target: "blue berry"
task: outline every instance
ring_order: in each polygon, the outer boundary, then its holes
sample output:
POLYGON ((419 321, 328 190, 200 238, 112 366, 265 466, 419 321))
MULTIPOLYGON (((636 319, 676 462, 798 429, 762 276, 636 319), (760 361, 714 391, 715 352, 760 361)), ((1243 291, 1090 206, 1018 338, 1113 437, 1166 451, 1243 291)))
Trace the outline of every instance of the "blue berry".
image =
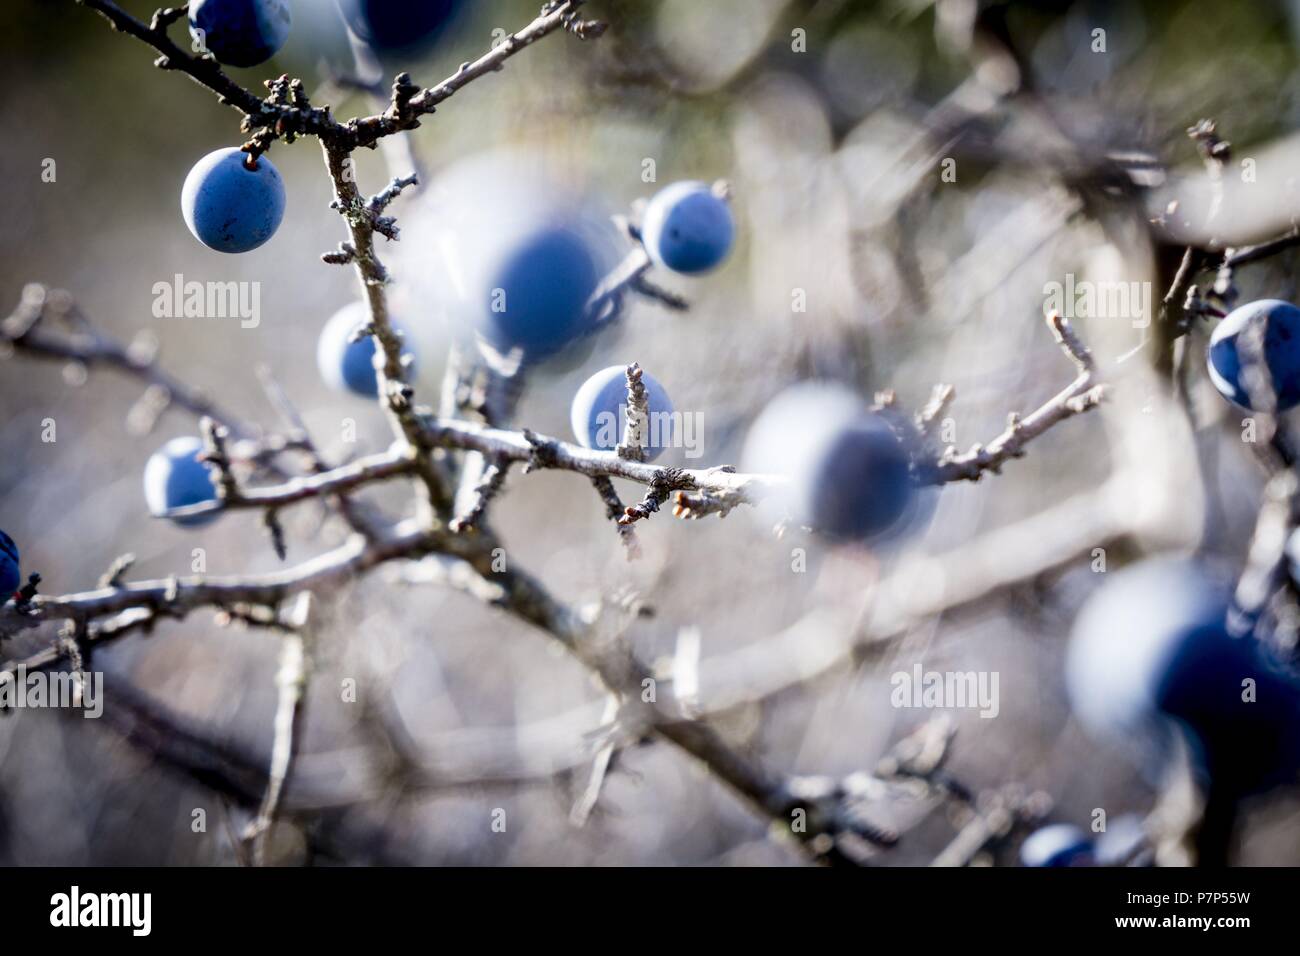
MULTIPOLYGON (((592 375, 578 390, 571 405, 571 423, 575 436, 584 447, 604 451, 613 451, 622 439, 627 399, 626 366, 619 365, 606 368, 592 375)), ((653 377, 643 371, 642 382, 645 387, 649 415, 642 437, 642 443, 648 462, 656 459, 673 441, 673 406, 665 388, 653 377)))
POLYGON ((1020 848, 1021 863, 1027 867, 1056 867, 1089 866, 1094 862, 1092 845, 1087 834, 1080 828, 1072 824, 1060 823, 1043 826, 1036 830, 1024 840, 1020 848))
POLYGON ((521 362, 533 367, 570 357, 597 331, 594 311, 586 307, 602 277, 613 263, 617 234, 605 217, 597 216, 589 198, 577 195, 548 173, 546 156, 510 150, 476 155, 453 164, 428 185, 404 222, 403 241, 395 254, 409 257, 403 271, 419 286, 423 306, 474 337, 494 364, 497 352, 507 366, 521 362))
POLYGON ((918 503, 917 488, 911 474, 910 455, 904 440, 887 419, 866 409, 855 394, 840 386, 806 382, 786 390, 770 402, 751 427, 743 454, 746 471, 786 475, 790 483, 774 502, 796 521, 834 538, 862 541, 878 540, 901 528, 918 503))
POLYGON ((432 42, 440 36, 464 5, 463 0, 339 0, 340 9, 347 23, 356 35, 378 51, 402 52, 432 42))
POLYGON ((654 196, 647 205, 641 228, 643 244, 653 260, 662 267, 681 273, 692 274, 706 272, 718 266, 729 253, 734 241, 734 221, 729 205, 724 199, 714 194, 708 185, 700 182, 678 182, 666 187, 654 196))
POLYGON ((1260 300, 1239 307, 1222 320, 1212 334, 1207 356, 1209 375, 1214 386, 1225 398, 1247 409, 1260 410, 1256 405, 1262 399, 1251 390, 1255 388, 1242 374, 1251 354, 1247 335, 1258 335, 1262 330, 1264 363, 1271 377, 1279 412, 1300 404, 1300 309, 1289 303, 1278 300, 1260 300))
POLYGON ((502 236, 502 243, 485 252, 484 272, 475 292, 479 331, 492 347, 503 353, 518 349, 530 360, 551 356, 582 338, 590 325, 586 305, 600 278, 593 253, 585 237, 575 228, 563 223, 548 223, 514 236, 502 236))
POLYGON ((194 0, 189 7, 189 23, 192 36, 221 63, 238 67, 256 66, 271 58, 284 44, 289 32, 292 18, 288 0, 194 0))
POLYGON ((283 217, 285 206, 284 187, 278 172, 266 156, 258 157, 256 170, 249 170, 244 164, 246 154, 235 148, 223 148, 208 154, 195 165, 186 178, 182 191, 182 209, 187 226, 195 237, 208 247, 220 252, 235 253, 247 252, 262 245, 275 233, 283 217))
POLYGON ((17 590, 21 584, 20 557, 18 548, 10 536, 4 532, 0 530, 0 605, 8 600, 17 590))
POLYGON ((1152 559, 1110 574, 1078 614, 1066 660, 1066 685, 1074 712, 1085 729, 1096 737, 1130 749, 1132 757, 1156 779, 1168 761, 1178 734, 1188 743, 1197 774, 1235 792, 1251 793, 1293 777, 1300 766, 1300 684, 1255 637, 1231 635, 1226 625, 1231 595, 1226 583, 1201 566, 1188 560, 1152 559), (1249 699, 1242 682, 1254 681, 1254 700, 1249 699))
MULTIPOLYGON (((150 512, 156 516, 171 510, 216 499, 216 491, 208 466, 196 458, 203 450, 202 442, 194 436, 183 436, 171 440, 149 458, 144 471, 144 494, 150 512)), ((174 519, 176 523, 185 526, 199 526, 214 520, 217 512, 174 519)))
MULTIPOLYGON (((317 351, 318 368, 325 383, 337 391, 349 391, 360 396, 374 399, 378 394, 377 374, 374 365, 377 344, 373 336, 365 336, 353 342, 348 341, 354 331, 370 319, 367 303, 358 301, 343 307, 325 324, 318 340, 317 351)), ((414 354, 409 344, 411 338, 400 322, 392 321, 394 328, 403 338, 403 352, 414 360, 414 354)))

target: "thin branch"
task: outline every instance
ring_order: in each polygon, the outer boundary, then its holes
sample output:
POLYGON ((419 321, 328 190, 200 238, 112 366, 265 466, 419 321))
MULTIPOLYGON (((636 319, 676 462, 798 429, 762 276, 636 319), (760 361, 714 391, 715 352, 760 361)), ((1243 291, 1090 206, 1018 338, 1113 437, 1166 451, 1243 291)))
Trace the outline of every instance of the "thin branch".
POLYGON ((1103 398, 1105 387, 1097 381, 1097 367, 1091 354, 1074 332, 1068 320, 1055 313, 1046 318, 1058 344, 1078 370, 1078 375, 1073 382, 1023 419, 1012 412, 1005 430, 986 445, 976 445, 967 452, 960 454, 949 448, 933 468, 923 473, 923 480, 936 484, 965 480, 978 481, 985 472, 997 473, 1007 461, 1023 456, 1026 444, 1060 422, 1096 407, 1103 398))
POLYGON ((69 293, 30 282, 24 288, 19 302, 10 315, 0 323, 0 340, 8 343, 16 351, 38 358, 79 363, 92 371, 96 367, 109 368, 162 390, 168 404, 175 404, 197 416, 208 416, 220 422, 242 437, 251 437, 252 431, 215 403, 201 390, 166 372, 159 364, 155 352, 151 349, 124 345, 98 332, 80 311, 69 293), (51 322, 59 322, 76 328, 70 335, 61 336, 48 330, 51 322))
POLYGON ((303 630, 307 627, 311 609, 311 596, 308 591, 300 594, 289 616, 290 629, 283 634, 279 669, 276 679, 279 691, 277 708, 273 723, 274 735, 267 786, 256 817, 244 835, 244 839, 251 847, 254 865, 265 865, 268 839, 279 809, 284 787, 291 770, 300 738, 304 711, 302 705, 306 687, 308 663, 303 630))
POLYGON ((256 488, 247 488, 236 485, 221 498, 168 510, 161 515, 170 519, 190 517, 224 511, 280 507, 323 496, 337 495, 371 484, 414 473, 415 465, 404 451, 391 450, 373 454, 323 472, 294 478, 279 485, 256 488))
POLYGON ((625 547, 628 560, 634 560, 641 555, 640 545, 633 526, 620 520, 625 513, 625 507, 609 477, 601 475, 591 477, 591 482, 606 508, 606 517, 615 522, 615 526, 625 547))
POLYGON ((615 454, 624 459, 642 462, 647 459, 644 446, 648 436, 649 414, 647 391, 643 381, 643 371, 638 363, 634 362, 626 367, 626 416, 621 440, 615 449, 615 454))
POLYGON ((373 147, 381 137, 418 127, 422 116, 433 113, 438 105, 475 80, 502 69, 509 58, 538 40, 555 31, 564 29, 583 39, 599 36, 604 26, 594 21, 581 21, 576 18, 576 12, 583 0, 568 0, 560 3, 548 3, 539 16, 519 31, 501 40, 489 51, 472 62, 463 63, 454 74, 432 87, 414 92, 405 87, 400 93, 396 90, 387 109, 379 114, 348 121, 343 127, 344 133, 338 140, 339 146, 348 150, 373 147))

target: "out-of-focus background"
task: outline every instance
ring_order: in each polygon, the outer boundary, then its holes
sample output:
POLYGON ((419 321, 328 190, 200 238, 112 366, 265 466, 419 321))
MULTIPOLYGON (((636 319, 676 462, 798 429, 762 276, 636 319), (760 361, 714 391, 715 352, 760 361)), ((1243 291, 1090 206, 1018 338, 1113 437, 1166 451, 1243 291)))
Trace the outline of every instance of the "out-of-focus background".
MULTIPOLYGON (((447 101, 411 139, 434 190, 444 170, 504 148, 534 157, 605 215, 625 213, 675 179, 729 180, 739 229, 737 247, 721 270, 698 279, 652 274, 693 303, 681 314, 641 299, 581 366, 535 375, 516 421, 568 440, 568 399, 592 370, 637 360, 705 423, 703 454, 688 466, 736 462, 748 423, 782 386, 809 377, 840 379, 867 396, 886 388, 915 411, 940 381, 957 388, 946 439, 964 450, 1066 386, 1074 373, 1043 324, 1044 284, 1076 279, 1147 282, 1156 307, 1211 191, 1188 127, 1209 116, 1234 146, 1215 235, 1237 245, 1284 232, 1294 212, 1300 6, 1292 3, 709 0, 593 0, 585 12, 611 25, 597 42, 552 35, 447 101), (1238 176, 1241 159, 1258 161, 1254 180, 1238 176)), ((699 633, 703 697, 779 643, 788 687, 730 711, 718 726, 742 750, 780 771, 841 774, 868 767, 932 712, 891 707, 890 674, 913 668, 999 674, 998 716, 957 709, 950 771, 977 792, 1015 784, 1052 798, 1051 818, 1087 825, 1094 810, 1146 813, 1157 796, 1138 769, 1087 739, 1070 718, 1061 667, 1072 614, 1096 584, 1094 548, 1116 566, 1141 551, 1198 547, 1230 568, 1240 566, 1258 505, 1260 472, 1240 440, 1240 419, 1209 390, 1198 362, 1189 374, 1190 420, 1160 374, 1134 360, 1107 408, 1056 427, 999 475, 942 489, 926 529, 868 554, 771 528, 751 512, 686 523, 662 513, 638 526, 645 556, 631 564, 585 479, 559 472, 513 473, 493 518, 512 556, 567 600, 634 591, 655 610, 631 632, 645 656, 670 658, 685 628, 699 633), (855 628, 888 612, 902 615, 887 640, 803 682, 800 669, 855 628)), ((622 751, 589 822, 569 823, 605 704, 590 677, 538 634, 465 596, 381 570, 326 598, 315 655, 303 752, 273 859, 438 864, 788 864, 803 858, 689 758, 660 743, 622 751), (392 771, 398 749, 426 763, 418 785, 402 785, 392 771)), ((326 390, 313 359, 318 328, 358 294, 354 273, 319 261, 343 236, 317 142, 277 143, 270 154, 286 183, 289 210, 277 235, 253 254, 224 256, 195 242, 179 214, 180 186, 195 160, 241 140, 236 114, 71 0, 12 0, 0 7, 0 180, 8 184, 0 226, 0 299, 8 310, 29 281, 68 289, 103 332, 159 349, 165 366, 247 419, 279 425, 254 370, 268 365, 332 459, 383 449, 389 432, 378 408, 326 390), (262 320, 155 318, 154 283, 185 280, 260 282, 262 320)), ((264 572, 280 566, 252 513, 191 531, 149 518, 140 488, 144 460, 169 437, 196 432, 193 417, 175 408, 141 434, 136 381, 15 355, 0 364, 0 520, 50 595, 91 589, 118 554, 135 552, 134 579, 189 573, 201 547, 209 574, 264 572)), ((248 809, 146 756, 108 722, 34 709, 0 716, 0 862, 7 864, 229 864, 248 809)), ((264 632, 219 627, 199 612, 98 652, 111 708, 137 695, 257 766, 269 759, 277 644, 264 632)), ((294 0, 295 26, 285 50, 264 67, 230 72, 248 87, 288 72, 340 117, 375 112, 375 103, 335 82, 353 69, 342 23, 329 0, 294 0)), ((423 196, 393 203, 405 240, 379 247, 394 274, 396 303, 420 350, 418 397, 436 403, 449 336, 444 308, 428 298, 438 250, 419 244, 423 196)), ((535 16, 535 2, 477 2, 430 51, 385 62, 428 86, 535 16)), ((1300 862, 1296 802, 1275 794, 1248 808, 1241 862, 1300 862)), ((925 864, 954 837, 946 810, 885 800, 875 812, 906 832, 877 863, 925 864)), ((343 532, 310 503, 285 516, 292 563, 337 543, 343 532)), ((1294 296, 1294 256, 1281 256, 1237 276, 1243 299, 1294 296)), ((1079 332, 1105 362, 1140 342, 1128 319, 1078 319, 1079 332)), ((358 180, 371 193, 400 171, 381 150, 359 156, 358 180)), ((5 641, 0 657, 17 660, 52 637, 32 631, 5 641)), ((155 5, 122 3, 145 20, 155 5)))

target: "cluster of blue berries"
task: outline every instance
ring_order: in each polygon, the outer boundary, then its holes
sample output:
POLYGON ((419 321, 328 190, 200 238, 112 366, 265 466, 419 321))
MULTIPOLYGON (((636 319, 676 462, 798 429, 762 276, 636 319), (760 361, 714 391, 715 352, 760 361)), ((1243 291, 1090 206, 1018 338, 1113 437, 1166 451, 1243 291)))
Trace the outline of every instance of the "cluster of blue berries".
MULTIPOLYGON (((1234 605, 1230 582, 1203 563, 1191 559, 1151 558, 1107 576, 1107 582, 1089 599, 1076 618, 1066 661, 1066 681, 1072 708, 1082 727, 1098 740, 1128 752, 1134 763, 1157 784, 1184 754, 1199 785, 1232 802, 1300 779, 1300 675, 1261 635, 1255 622, 1234 605)), ((1224 317, 1212 334, 1206 356, 1210 381, 1224 398, 1247 410, 1283 412, 1300 404, 1300 309, 1285 301, 1267 299, 1247 303, 1224 317)))
MULTIPOLYGON (((844 395, 816 400, 817 389, 777 399, 756 425, 754 447, 767 443, 776 459, 769 470, 795 472, 789 506, 801 522, 841 540, 875 540, 899 525, 916 498, 907 435, 896 423, 847 402, 844 395)), ((499 354, 514 353, 530 363, 577 351, 596 329, 588 307, 600 280, 599 258, 579 216, 547 212, 512 228, 492 228, 459 276, 465 293, 459 307, 481 342, 499 354)), ((274 234, 283 217, 286 199, 280 175, 264 155, 254 161, 230 147, 206 155, 188 175, 181 195, 185 220, 193 235, 214 250, 236 254, 258 248, 274 234)), ((719 267, 735 244, 735 221, 726 197, 703 182, 687 181, 667 185, 647 202, 639 237, 653 264, 682 274, 697 275, 719 267)), ((190 7, 190 28, 219 61, 239 67, 264 62, 284 44, 290 20, 285 0, 201 0, 190 7)), ((408 49, 442 32, 462 4, 450 1, 414 3, 385 0, 339 0, 345 20, 355 34, 381 51, 408 49)), ((316 356, 322 379, 333 388, 373 398, 377 391, 374 338, 356 332, 366 319, 365 306, 358 302, 341 310, 322 329, 316 356)), ((574 435, 588 448, 612 452, 622 439, 626 410, 625 366, 612 366, 592 375, 575 394, 570 411, 574 435)), ((214 495, 207 467, 194 461, 197 441, 177 439, 154 456, 145 482, 151 508, 161 512, 214 495)), ((656 459, 674 438, 673 407, 665 388, 651 376, 643 375, 649 414, 643 439, 646 458, 656 459)))
MULTIPOLYGON (((588 302, 600 279, 596 253, 578 221, 550 216, 517 230, 497 229, 461 280, 475 288, 467 298, 469 322, 485 342, 501 352, 517 350, 533 361, 576 349, 593 332, 588 302)), ((274 230, 283 211, 283 190, 277 173, 263 157, 254 172, 247 169, 237 149, 214 152, 198 164, 186 184, 184 207, 189 228, 213 248, 241 252, 261 244, 274 230)), ((649 202, 641 240, 652 260, 676 271, 694 275, 720 265, 734 243, 734 224, 728 202, 701 183, 685 182, 666 187, 649 202)), ((366 303, 357 301, 342 308, 324 324, 317 345, 317 367, 324 382, 333 389, 372 399, 378 394, 375 338, 360 331, 369 319, 366 303)), ((145 476, 145 493, 151 512, 160 514, 216 498, 209 467, 197 460, 202 445, 194 437, 171 440, 150 459, 145 476)), ((626 413, 625 366, 612 366, 592 375, 575 393, 570 412, 575 436, 585 447, 612 452, 622 440, 626 413)), ((650 374, 642 374, 648 406, 642 446, 648 461, 658 457, 674 438, 673 406, 664 386, 650 374)), ((418 364, 409 329, 397 318, 392 323, 404 342, 404 360, 411 369, 418 364)), ((211 520, 215 513, 178 519, 176 523, 194 527, 211 520)))
MULTIPOLYGON (((223 148, 206 155, 190 170, 181 192, 184 219, 193 236, 213 250, 226 253, 244 253, 264 245, 278 229, 286 209, 283 182, 273 163, 265 156, 253 159, 236 148, 223 148)), ((289 0, 197 0, 189 5, 189 27, 197 47, 209 53, 222 64, 248 68, 265 62, 283 48, 292 22, 289 0)), ((377 50, 402 50, 423 44, 442 33, 463 4, 463 0, 339 0, 344 19, 352 30, 377 50)))
MULTIPOLYGON (((198 48, 209 52, 222 64, 239 67, 251 67, 264 63, 282 48, 287 39, 292 22, 289 0, 195 0, 189 6, 189 28, 198 48)), ((348 27, 371 47, 380 52, 411 50, 430 42, 443 33, 466 4, 464 0, 338 0, 338 7, 348 27)))

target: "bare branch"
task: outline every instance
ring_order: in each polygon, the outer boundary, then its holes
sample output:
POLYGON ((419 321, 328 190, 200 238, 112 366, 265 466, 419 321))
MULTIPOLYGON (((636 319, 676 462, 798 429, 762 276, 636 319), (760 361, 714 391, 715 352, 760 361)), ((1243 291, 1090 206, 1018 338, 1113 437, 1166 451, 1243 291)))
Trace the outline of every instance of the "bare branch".
POLYGON ((280 666, 276 679, 279 691, 278 704, 274 720, 274 737, 267 787, 256 817, 244 835, 244 839, 251 847, 254 865, 265 865, 268 839, 279 809, 284 788, 292 767, 301 735, 303 716, 302 703, 306 688, 308 663, 303 630, 307 625, 311 610, 311 594, 306 592, 300 594, 289 616, 290 629, 282 638, 280 666))
POLYGON ((1072 383, 1023 419, 1012 413, 1005 430, 986 445, 976 445, 966 453, 958 454, 949 448, 934 467, 923 471, 923 480, 936 484, 965 480, 978 481, 986 471, 997 473, 1006 461, 1023 456, 1026 444, 1058 423, 1096 407, 1104 397, 1105 387, 1097 381, 1096 365, 1090 353, 1074 332, 1068 320, 1054 313, 1047 320, 1061 348, 1080 373, 1072 383))

